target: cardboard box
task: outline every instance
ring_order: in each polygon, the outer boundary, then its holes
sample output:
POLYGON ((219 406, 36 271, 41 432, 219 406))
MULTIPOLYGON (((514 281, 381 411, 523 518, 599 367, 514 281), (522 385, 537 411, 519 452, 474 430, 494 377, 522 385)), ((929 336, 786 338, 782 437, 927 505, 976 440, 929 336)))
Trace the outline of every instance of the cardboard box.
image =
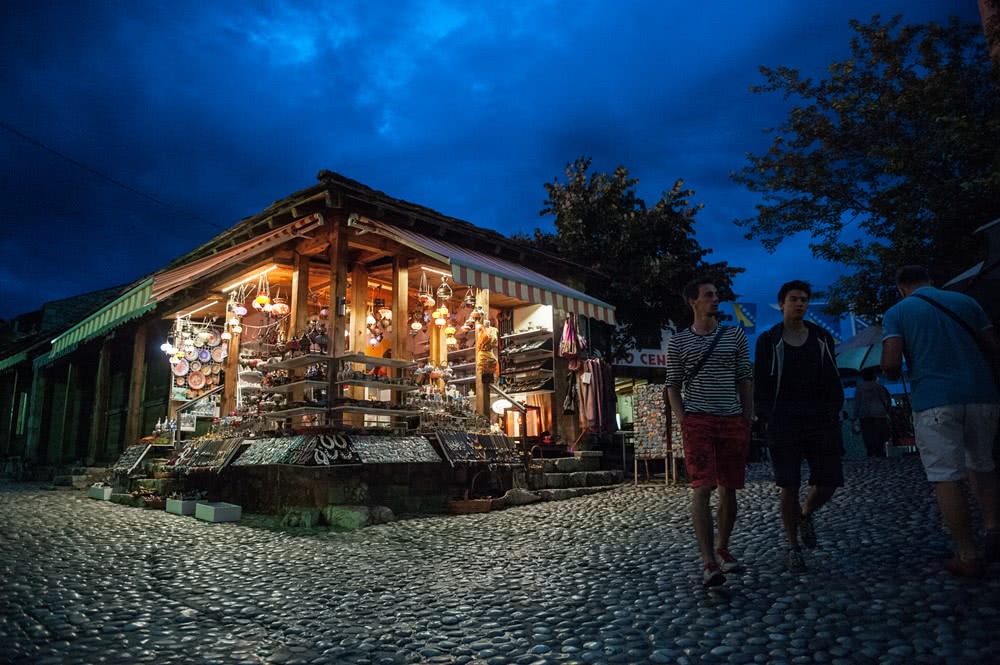
POLYGON ((179 515, 194 515, 196 508, 196 500, 180 500, 167 498, 166 503, 166 512, 179 515))
POLYGON ((241 506, 222 502, 198 502, 196 506, 195 517, 200 520, 212 522, 232 522, 239 521, 241 517, 241 506))
POLYGON ((108 486, 101 487, 92 487, 88 488, 88 496, 93 499, 105 501, 110 500, 112 492, 112 487, 108 486))

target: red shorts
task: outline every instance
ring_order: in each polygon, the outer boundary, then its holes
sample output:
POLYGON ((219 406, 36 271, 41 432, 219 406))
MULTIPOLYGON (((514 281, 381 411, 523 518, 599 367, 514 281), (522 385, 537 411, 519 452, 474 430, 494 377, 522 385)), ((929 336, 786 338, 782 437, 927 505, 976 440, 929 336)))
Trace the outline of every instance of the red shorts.
POLYGON ((749 427, 747 421, 741 416, 719 416, 701 413, 687 413, 682 423, 682 434, 686 469, 693 487, 714 487, 719 486, 730 489, 742 489, 745 483, 745 469, 748 453, 749 427))

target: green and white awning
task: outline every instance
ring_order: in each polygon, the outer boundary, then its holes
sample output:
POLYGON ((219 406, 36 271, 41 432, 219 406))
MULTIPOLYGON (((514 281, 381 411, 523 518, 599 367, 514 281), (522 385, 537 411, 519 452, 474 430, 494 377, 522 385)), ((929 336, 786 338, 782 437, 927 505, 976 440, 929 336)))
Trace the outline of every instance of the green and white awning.
POLYGON ((80 344, 97 337, 122 324, 146 313, 156 306, 156 302, 152 300, 152 291, 153 279, 150 278, 137 285, 127 292, 77 324, 52 341, 52 348, 48 354, 35 360, 35 366, 47 364, 72 351, 80 344))
POLYGON ((14 354, 6 358, 0 359, 0 373, 10 368, 27 359, 27 351, 26 350, 14 354))

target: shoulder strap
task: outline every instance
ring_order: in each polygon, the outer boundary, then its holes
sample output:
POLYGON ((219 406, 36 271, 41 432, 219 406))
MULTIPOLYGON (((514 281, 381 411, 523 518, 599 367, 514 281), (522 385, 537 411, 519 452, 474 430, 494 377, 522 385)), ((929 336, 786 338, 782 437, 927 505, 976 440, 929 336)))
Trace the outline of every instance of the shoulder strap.
POLYGON ((923 295, 915 293, 911 296, 929 303, 947 315, 957 323, 978 343, 977 335, 970 325, 950 309, 934 300, 923 295))
POLYGON ((725 326, 720 324, 718 330, 713 339, 710 345, 693 370, 690 375, 685 378, 684 383, 687 384, 693 380, 705 365, 719 342, 724 332, 725 326))

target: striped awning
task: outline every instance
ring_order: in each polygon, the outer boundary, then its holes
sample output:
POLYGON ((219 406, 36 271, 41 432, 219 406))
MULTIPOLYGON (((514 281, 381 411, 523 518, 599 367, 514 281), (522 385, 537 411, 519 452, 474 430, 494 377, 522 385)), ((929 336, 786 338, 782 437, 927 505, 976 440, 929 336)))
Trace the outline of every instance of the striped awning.
POLYGON ((13 367, 23 361, 27 360, 27 351, 21 351, 6 358, 0 359, 0 372, 2 372, 13 367))
POLYGON ((139 317, 155 307, 156 303, 152 299, 152 290, 153 278, 148 278, 127 292, 77 324, 52 341, 52 347, 48 354, 35 360, 36 365, 45 365, 74 350, 78 345, 101 335, 126 322, 139 317))
POLYGON ((521 265, 459 246, 455 244, 370 220, 365 220, 364 224, 373 226, 376 232, 432 257, 450 264, 455 283, 485 289, 530 303, 550 305, 559 309, 613 324, 615 320, 613 306, 583 293, 521 265))

